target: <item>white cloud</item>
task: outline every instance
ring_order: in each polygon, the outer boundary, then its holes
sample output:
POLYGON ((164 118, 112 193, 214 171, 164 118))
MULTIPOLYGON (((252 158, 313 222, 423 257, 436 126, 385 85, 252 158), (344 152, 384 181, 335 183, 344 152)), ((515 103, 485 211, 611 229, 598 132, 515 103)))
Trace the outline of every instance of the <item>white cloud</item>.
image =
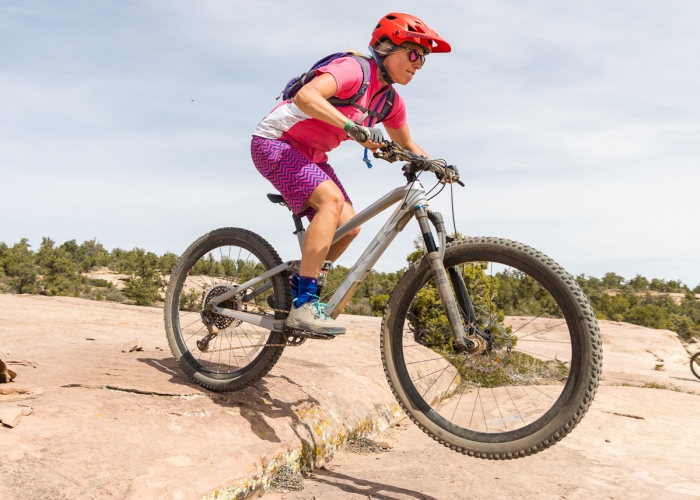
MULTIPOLYGON (((4 95, 0 109, 0 241, 13 242, 26 236, 37 246, 43 234, 57 240, 99 238, 105 245, 180 252, 198 235, 220 225, 246 226, 264 235, 287 256, 298 254, 287 215, 264 200, 269 186, 249 160, 248 141, 255 124, 275 103, 274 98, 287 80, 325 53, 350 47, 365 49, 373 23, 391 9, 418 14, 453 44, 452 54, 433 54, 410 86, 399 89, 408 103, 412 135, 430 152, 459 165, 469 188, 455 190, 458 229, 464 233, 512 237, 539 248, 578 274, 600 275, 608 271, 700 283, 696 199, 700 176, 699 120, 700 5, 691 1, 658 2, 623 0, 565 4, 553 1, 452 1, 429 5, 424 2, 356 2, 351 10, 326 2, 233 1, 79 2, 40 1, 0 6, 0 82, 4 95)), ((370 172, 361 163, 362 150, 348 143, 330 157, 359 209, 401 182, 398 166, 378 163, 370 172)), ((409 229, 377 266, 387 272, 402 265, 415 235, 409 229)), ((345 260, 351 263, 381 224, 370 222, 345 260)), ((449 197, 440 197, 432 204, 450 218, 449 197)))

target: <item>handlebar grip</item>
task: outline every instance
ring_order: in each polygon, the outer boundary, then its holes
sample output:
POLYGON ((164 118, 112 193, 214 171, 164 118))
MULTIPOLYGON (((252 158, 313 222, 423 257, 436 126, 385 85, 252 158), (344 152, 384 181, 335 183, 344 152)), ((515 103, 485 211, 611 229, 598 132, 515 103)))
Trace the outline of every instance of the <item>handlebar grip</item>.
POLYGON ((363 143, 367 141, 368 140, 368 136, 365 132, 361 131, 358 131, 355 136, 355 140, 360 143, 363 143))

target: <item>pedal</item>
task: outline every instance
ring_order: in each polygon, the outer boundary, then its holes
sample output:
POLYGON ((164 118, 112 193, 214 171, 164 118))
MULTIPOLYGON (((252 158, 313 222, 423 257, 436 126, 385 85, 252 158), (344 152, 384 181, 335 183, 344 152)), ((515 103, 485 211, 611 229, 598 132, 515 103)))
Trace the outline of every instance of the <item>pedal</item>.
POLYGON ((294 329, 286 328, 284 332, 288 335, 293 335, 304 338, 310 339, 329 340, 333 339, 338 335, 326 334, 322 334, 311 332, 294 329))

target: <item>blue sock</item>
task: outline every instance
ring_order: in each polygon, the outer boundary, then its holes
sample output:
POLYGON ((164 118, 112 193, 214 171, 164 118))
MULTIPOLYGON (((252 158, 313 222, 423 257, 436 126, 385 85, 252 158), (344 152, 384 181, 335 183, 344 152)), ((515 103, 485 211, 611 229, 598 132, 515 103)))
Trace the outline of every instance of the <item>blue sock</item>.
POLYGON ((299 276, 298 295, 295 305, 297 308, 308 302, 312 302, 318 300, 317 293, 317 278, 313 277, 299 276))
POLYGON ((300 278, 299 273, 295 273, 290 279, 291 290, 292 294, 292 299, 293 303, 298 298, 299 292, 299 282, 300 278))

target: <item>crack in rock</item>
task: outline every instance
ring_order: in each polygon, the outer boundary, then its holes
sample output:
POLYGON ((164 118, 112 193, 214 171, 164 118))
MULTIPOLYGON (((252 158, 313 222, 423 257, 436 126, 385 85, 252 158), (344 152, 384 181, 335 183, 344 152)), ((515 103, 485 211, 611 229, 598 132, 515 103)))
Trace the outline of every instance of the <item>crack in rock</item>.
POLYGON ((111 385, 104 385, 86 384, 75 383, 59 386, 62 388, 80 388, 104 390, 109 390, 113 391, 133 394, 154 396, 163 397, 170 397, 184 399, 188 399, 207 398, 224 402, 234 405, 243 406, 247 405, 243 402, 237 401, 217 395, 209 394, 179 394, 144 390, 133 388, 128 388, 111 385))

